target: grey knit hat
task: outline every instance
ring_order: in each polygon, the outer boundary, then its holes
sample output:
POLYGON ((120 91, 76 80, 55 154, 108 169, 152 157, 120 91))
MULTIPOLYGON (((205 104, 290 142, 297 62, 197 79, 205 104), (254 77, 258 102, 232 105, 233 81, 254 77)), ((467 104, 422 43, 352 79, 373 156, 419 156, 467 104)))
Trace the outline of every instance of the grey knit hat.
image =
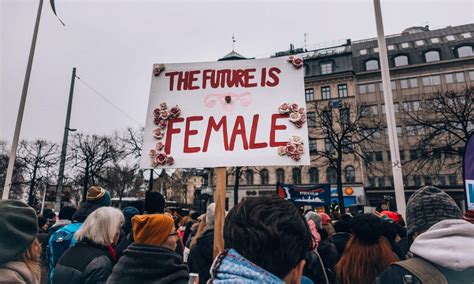
POLYGON ((406 214, 408 234, 423 230, 429 229, 433 225, 443 220, 450 219, 462 219, 462 214, 460 209, 452 198, 445 192, 433 186, 426 186, 417 190, 410 198, 407 203, 406 214))
POLYGON ((37 216, 35 210, 23 202, 15 200, 0 200, 0 265, 17 259, 23 252, 27 250, 36 238, 38 229, 37 224, 37 216))

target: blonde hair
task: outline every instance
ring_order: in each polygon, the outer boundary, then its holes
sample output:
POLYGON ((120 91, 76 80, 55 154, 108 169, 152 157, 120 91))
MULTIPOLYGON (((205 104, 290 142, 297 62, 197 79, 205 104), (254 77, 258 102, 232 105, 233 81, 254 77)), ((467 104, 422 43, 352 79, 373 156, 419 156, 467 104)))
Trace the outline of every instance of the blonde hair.
POLYGON ((23 253, 18 259, 18 261, 20 261, 24 263, 31 272, 35 281, 39 284, 41 277, 41 266, 40 262, 41 252, 41 245, 37 238, 35 238, 35 239, 32 243, 23 253))
POLYGON ((118 209, 111 207, 101 207, 89 215, 86 219, 84 223, 81 227, 75 234, 75 238, 80 241, 87 239, 96 244, 104 246, 107 246, 113 243, 116 236, 120 228, 124 222, 124 217, 122 212, 118 209))
POLYGON ((195 235, 192 239, 190 245, 190 249, 193 248, 196 243, 197 243, 198 239, 200 239, 205 231, 206 223, 206 215, 202 214, 200 217, 201 223, 200 221, 199 226, 195 235), (203 217, 201 219, 201 216, 203 217))

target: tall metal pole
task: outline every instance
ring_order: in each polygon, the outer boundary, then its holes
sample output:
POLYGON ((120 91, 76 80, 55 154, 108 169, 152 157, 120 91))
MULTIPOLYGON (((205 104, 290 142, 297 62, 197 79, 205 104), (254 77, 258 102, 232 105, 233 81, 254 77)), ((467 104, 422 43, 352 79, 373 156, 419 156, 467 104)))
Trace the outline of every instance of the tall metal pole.
POLYGON ((74 89, 75 80, 76 76, 76 68, 74 67, 72 71, 71 81, 70 88, 68 103, 66 118, 64 131, 63 138, 61 154, 60 160, 58 180, 58 185, 56 193, 56 200, 55 209, 59 211, 61 207, 61 194, 63 185, 64 173, 66 155, 68 142, 68 138, 70 127, 69 129, 70 120, 72 105, 74 89))
POLYGON ((383 87, 384 99, 388 132, 388 135, 392 165, 397 210, 405 219, 406 204, 403 183, 403 178, 400 157, 398 139, 396 129, 396 122, 395 118, 390 76, 387 52, 383 26, 383 23, 381 9, 380 0, 374 0, 375 20, 376 18, 377 35, 380 59, 383 87))
POLYGON ((15 130, 11 148, 9 160, 2 198, 3 199, 8 199, 11 186, 11 182, 13 174, 14 165, 16 158, 16 154, 22 122, 24 110, 29 83, 36 44, 37 37, 43 4, 43 0, 40 0, 38 9, 33 36, 28 60, 27 68, 24 81, 20 103, 17 117, 15 130))
POLYGON ((152 192, 151 191, 153 190, 153 174, 154 170, 152 169, 150 169, 149 185, 149 187, 148 191, 152 192))

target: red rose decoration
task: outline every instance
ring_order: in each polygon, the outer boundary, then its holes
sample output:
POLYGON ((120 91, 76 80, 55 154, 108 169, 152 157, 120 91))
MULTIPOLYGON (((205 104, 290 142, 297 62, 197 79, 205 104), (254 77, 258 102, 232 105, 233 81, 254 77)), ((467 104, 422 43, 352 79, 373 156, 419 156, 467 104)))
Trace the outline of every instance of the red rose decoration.
POLYGON ((153 137, 157 139, 162 139, 163 137, 163 132, 161 128, 155 128, 157 129, 153 130, 153 137))
POLYGON ((156 76, 154 77, 159 76, 159 74, 163 71, 165 67, 164 64, 159 64, 157 68, 156 66, 153 70, 153 75, 156 76))
POLYGON ((290 105, 290 110, 293 112, 298 112, 299 108, 298 104, 294 103, 290 105))
POLYGON ((149 154, 149 156, 153 158, 154 157, 155 157, 157 152, 156 151, 155 149, 150 149, 149 154))
POLYGON ((292 61, 293 65, 297 68, 299 68, 303 66, 303 60, 300 58, 294 58, 292 61))
POLYGON ((164 165, 167 161, 167 157, 166 153, 162 152, 158 152, 155 158, 155 159, 158 165, 164 165))
POLYGON ((179 107, 177 106, 173 106, 175 107, 171 108, 170 112, 171 116, 175 118, 179 116, 181 111, 179 107))
POLYGON ((161 151, 164 147, 164 144, 162 142, 158 142, 155 147, 157 151, 161 151))
POLYGON ((170 115, 170 113, 166 110, 162 110, 160 114, 160 119, 165 120, 167 120, 170 115))
POLYGON ((174 158, 170 155, 171 156, 167 156, 166 164, 170 165, 174 164, 174 158))

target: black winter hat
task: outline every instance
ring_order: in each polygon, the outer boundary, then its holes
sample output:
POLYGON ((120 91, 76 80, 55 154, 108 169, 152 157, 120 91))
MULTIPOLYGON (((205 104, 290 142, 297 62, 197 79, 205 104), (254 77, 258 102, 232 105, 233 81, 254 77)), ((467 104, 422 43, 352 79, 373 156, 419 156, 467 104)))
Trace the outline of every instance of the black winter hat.
POLYGON ((25 251, 27 250, 36 238, 38 230, 37 216, 35 210, 23 202, 15 200, 0 200, 0 265, 7 263, 16 259, 25 251))
POLYGON ((145 201, 145 212, 148 214, 154 214, 158 213, 159 214, 163 214, 166 205, 165 200, 162 194, 158 192, 146 192, 145 201))
POLYGON ((371 214, 364 214, 360 215, 356 215, 352 220, 350 225, 352 229, 353 233, 358 239, 367 244, 376 244, 381 236, 383 231, 382 222, 379 218, 371 214))
POLYGON ((72 219, 77 210, 75 207, 69 206, 65 206, 60 209, 60 211, 58 217, 61 220, 71 220, 72 222, 72 219))
POLYGON ((419 189, 412 195, 408 201, 406 211, 406 217, 408 234, 411 234, 417 231, 430 229, 429 228, 433 225, 443 220, 450 219, 462 219, 462 214, 460 209, 449 195, 443 191, 433 186, 426 186, 419 189))

